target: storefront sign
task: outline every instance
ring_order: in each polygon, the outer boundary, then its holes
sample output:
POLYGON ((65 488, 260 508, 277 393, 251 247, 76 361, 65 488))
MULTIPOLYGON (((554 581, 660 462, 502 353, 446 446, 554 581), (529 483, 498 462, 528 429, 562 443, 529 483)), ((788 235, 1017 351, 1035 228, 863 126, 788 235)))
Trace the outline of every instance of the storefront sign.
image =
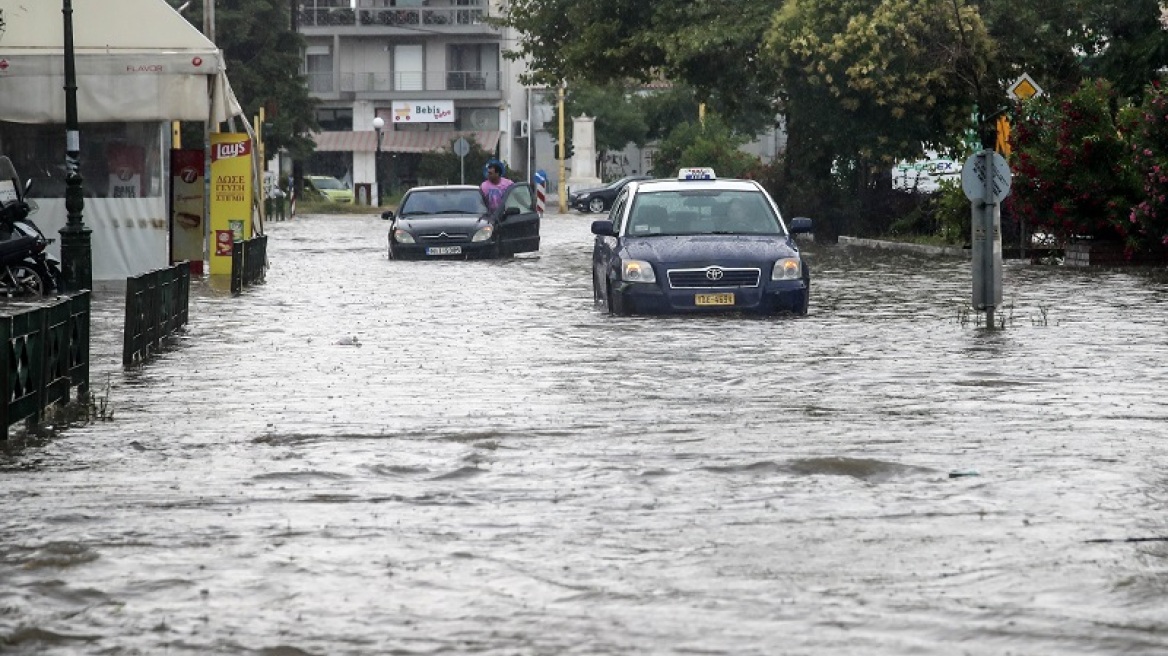
POLYGON ((215 246, 210 259, 210 274, 215 275, 229 275, 231 271, 231 245, 236 240, 251 239, 252 213, 252 143, 246 133, 211 133, 210 231, 215 235, 215 246))
POLYGON ((453 101, 419 101, 415 102, 399 101, 392 104, 393 123, 453 123, 455 119, 453 101))
POLYGON ((203 223, 205 204, 204 151, 200 149, 179 149, 171 151, 171 186, 170 206, 171 264, 185 260, 191 262, 193 269, 201 273, 204 254, 205 227, 203 223))

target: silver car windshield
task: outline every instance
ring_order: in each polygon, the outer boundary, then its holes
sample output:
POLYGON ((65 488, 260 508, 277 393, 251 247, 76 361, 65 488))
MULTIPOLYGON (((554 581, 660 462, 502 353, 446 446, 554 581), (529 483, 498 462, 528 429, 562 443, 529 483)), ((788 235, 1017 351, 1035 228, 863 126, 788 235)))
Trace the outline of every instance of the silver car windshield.
POLYGON ((403 201, 399 214, 403 217, 411 216, 419 217, 456 214, 460 214, 480 216, 486 213, 487 209, 481 193, 476 189, 458 190, 413 191, 403 201))
POLYGON ((671 236, 717 234, 775 235, 785 234, 778 218, 764 195, 758 191, 740 190, 671 190, 637 193, 628 220, 626 234, 633 236, 671 236))

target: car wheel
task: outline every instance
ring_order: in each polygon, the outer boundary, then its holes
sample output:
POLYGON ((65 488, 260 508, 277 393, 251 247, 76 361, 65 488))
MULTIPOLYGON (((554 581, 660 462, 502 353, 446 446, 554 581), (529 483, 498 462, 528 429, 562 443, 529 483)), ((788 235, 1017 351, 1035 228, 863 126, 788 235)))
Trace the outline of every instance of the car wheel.
POLYGON ((606 284, 607 308, 610 315, 623 316, 630 314, 629 313, 625 300, 620 296, 613 294, 611 284, 606 284))
POLYGON ((605 208, 605 204, 602 198, 594 198, 590 200, 588 206, 590 211, 594 213, 598 213, 603 212, 605 208))
POLYGON ((810 274, 808 268, 804 267, 804 276, 803 276, 805 287, 805 292, 802 305, 797 311, 797 314, 801 316, 806 316, 808 312, 810 296, 810 274))

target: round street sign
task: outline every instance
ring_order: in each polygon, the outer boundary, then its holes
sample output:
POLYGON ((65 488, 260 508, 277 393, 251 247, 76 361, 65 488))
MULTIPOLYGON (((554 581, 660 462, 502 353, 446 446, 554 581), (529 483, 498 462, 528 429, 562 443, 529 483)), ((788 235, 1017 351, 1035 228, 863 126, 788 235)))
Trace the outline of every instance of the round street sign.
POLYGON ((991 151, 982 151, 969 157, 964 164, 961 176, 962 188, 967 198, 972 202, 982 201, 995 204, 1000 202, 1009 195, 1012 177, 1007 161, 999 153, 991 151), (990 159, 992 171, 992 190, 990 198, 986 198, 986 157, 990 159))
POLYGON ((455 154, 460 157, 464 157, 469 153, 470 149, 469 142, 464 137, 460 137, 453 143, 453 149, 455 154))

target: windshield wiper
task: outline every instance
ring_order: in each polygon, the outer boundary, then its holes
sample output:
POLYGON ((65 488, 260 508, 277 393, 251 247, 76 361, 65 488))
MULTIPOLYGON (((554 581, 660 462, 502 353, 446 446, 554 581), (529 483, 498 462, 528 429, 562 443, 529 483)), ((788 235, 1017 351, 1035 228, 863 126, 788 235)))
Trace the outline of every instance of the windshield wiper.
POLYGON ((403 217, 409 216, 424 215, 428 215, 433 213, 426 211, 418 211, 417 210, 413 211, 405 212, 400 215, 403 217))

